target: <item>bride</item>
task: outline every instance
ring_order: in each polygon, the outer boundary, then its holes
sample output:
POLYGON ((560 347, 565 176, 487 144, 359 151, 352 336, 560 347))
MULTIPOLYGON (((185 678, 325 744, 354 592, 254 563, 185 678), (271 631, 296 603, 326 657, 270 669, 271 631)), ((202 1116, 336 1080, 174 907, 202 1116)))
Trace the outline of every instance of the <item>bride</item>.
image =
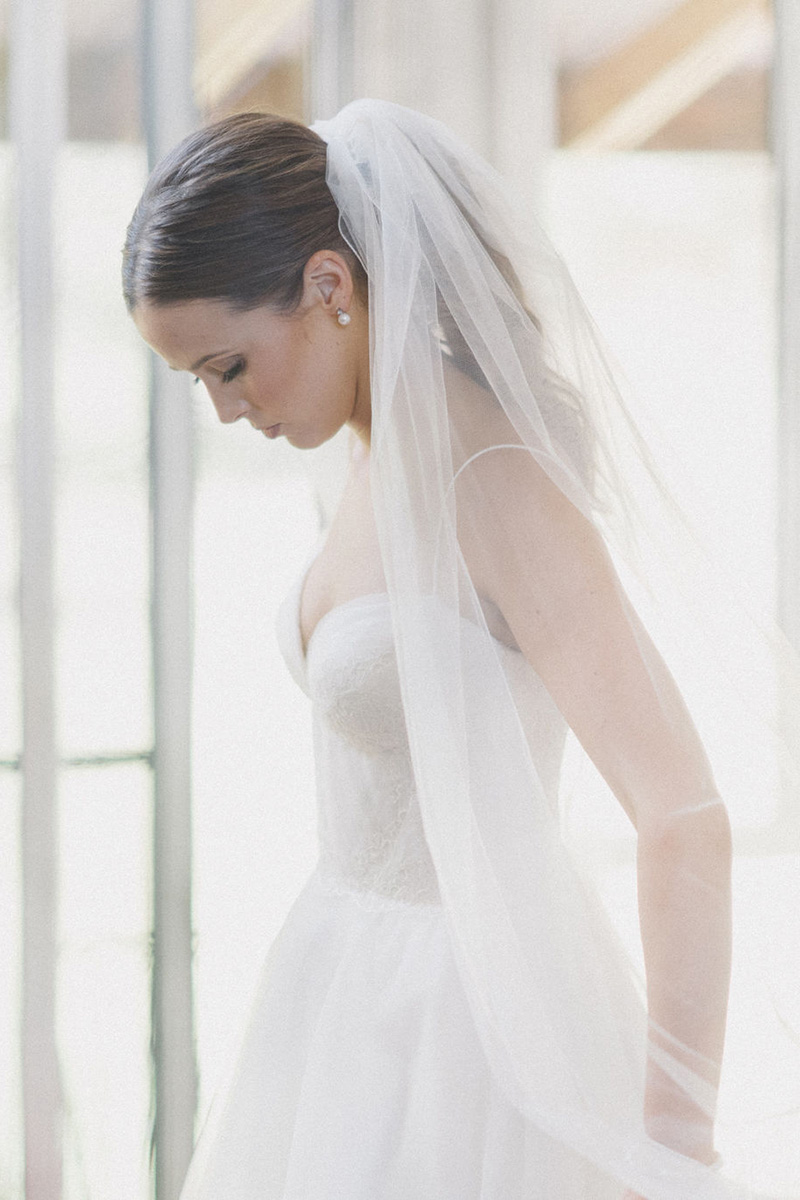
POLYGON ((758 1050, 748 1061, 747 1103, 726 1101, 723 1059, 731 973, 731 823, 703 740, 643 615, 689 611, 701 653, 711 635, 675 584, 694 543, 615 385, 596 332, 561 261, 540 230, 524 237, 496 174, 436 121, 391 103, 360 99, 313 128, 266 114, 240 113, 191 134, 155 168, 129 226, 122 267, 125 302, 142 337, 172 368, 191 372, 207 389, 221 422, 240 420, 305 450, 321 445, 347 424, 353 436, 349 472, 337 514, 281 608, 277 632, 288 668, 313 704, 320 858, 270 950, 238 1052, 201 1133, 181 1200, 678 1200, 800 1195, 795 1151, 800 1084, 797 1029, 748 1009, 758 1050), (638 900, 645 978, 640 978, 569 841, 558 789, 568 731, 636 828, 638 900))

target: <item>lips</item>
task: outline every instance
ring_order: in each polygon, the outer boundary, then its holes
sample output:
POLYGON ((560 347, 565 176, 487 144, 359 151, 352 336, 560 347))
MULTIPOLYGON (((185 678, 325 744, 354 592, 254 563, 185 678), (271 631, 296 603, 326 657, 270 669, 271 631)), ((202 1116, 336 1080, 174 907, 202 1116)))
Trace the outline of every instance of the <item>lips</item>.
POLYGON ((281 424, 277 424, 262 430, 262 431, 266 437, 271 438, 277 437, 281 428, 281 424))

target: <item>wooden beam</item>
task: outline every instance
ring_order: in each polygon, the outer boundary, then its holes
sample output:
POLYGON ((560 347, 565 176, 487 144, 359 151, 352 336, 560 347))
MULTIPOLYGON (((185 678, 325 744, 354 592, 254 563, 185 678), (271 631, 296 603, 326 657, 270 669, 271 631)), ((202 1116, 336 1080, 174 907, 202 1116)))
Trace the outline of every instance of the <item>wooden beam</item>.
POLYGON ((196 105, 203 111, 214 110, 251 75, 253 69, 270 57, 275 46, 308 8, 308 0, 255 0, 231 19, 229 7, 225 7, 226 23, 221 27, 200 27, 200 47, 192 77, 196 105))
POLYGON ((733 70, 754 46, 771 36, 771 20, 768 0, 688 0, 601 62, 563 82, 561 102, 561 141, 570 148, 584 150, 631 149, 641 144, 733 70))

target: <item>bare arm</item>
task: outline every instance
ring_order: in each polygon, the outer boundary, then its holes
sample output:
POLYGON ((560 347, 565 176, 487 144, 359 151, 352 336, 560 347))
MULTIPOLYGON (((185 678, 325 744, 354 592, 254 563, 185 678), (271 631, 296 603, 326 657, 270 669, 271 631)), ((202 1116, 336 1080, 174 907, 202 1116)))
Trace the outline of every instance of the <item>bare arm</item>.
POLYGON ((514 450, 488 453, 476 461, 475 492, 468 509, 481 515, 468 524, 463 543, 473 578, 499 606, 520 647, 637 829, 640 926, 644 949, 651 1034, 645 1105, 645 1124, 652 1137, 706 1163, 713 1160, 713 1113, 724 1039, 730 968, 730 828, 705 752, 677 686, 625 595, 601 536, 527 453, 514 450))

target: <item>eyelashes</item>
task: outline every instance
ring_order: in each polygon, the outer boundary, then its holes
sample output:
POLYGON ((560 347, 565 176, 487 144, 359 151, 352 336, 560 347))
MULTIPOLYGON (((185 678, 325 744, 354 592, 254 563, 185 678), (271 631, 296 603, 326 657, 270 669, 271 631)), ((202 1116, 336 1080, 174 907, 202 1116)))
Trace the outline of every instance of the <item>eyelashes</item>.
POLYGON ((243 360, 238 360, 226 371, 221 376, 223 383, 230 383, 244 368, 244 364, 243 360))
MULTIPOLYGON (((243 360, 237 360, 228 370, 222 373, 221 380, 224 383, 229 383, 241 373, 244 369, 245 364, 243 360)), ((194 377, 193 382, 195 385, 201 382, 200 377, 194 377)))

